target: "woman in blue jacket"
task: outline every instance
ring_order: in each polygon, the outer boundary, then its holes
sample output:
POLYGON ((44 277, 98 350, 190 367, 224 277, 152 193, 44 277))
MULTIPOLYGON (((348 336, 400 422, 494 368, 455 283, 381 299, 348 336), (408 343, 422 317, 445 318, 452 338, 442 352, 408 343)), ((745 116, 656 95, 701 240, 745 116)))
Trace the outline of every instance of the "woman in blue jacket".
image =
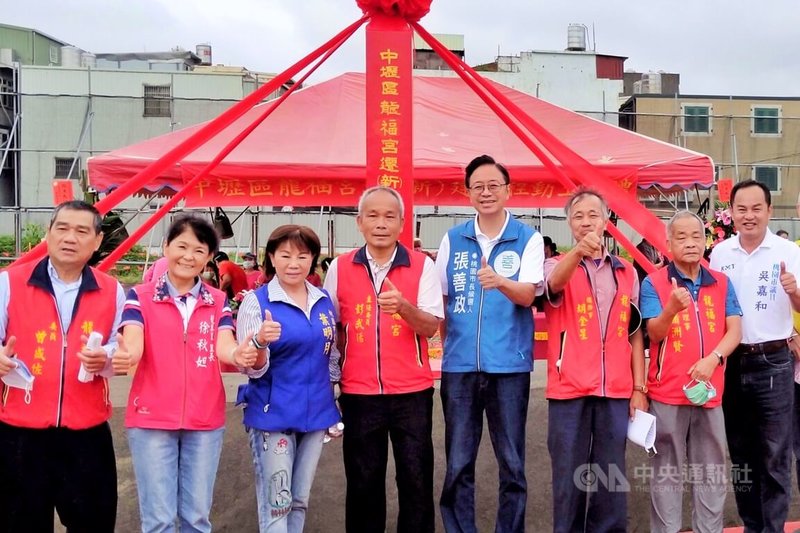
POLYGON ((311 487, 327 430, 339 422, 340 418, 335 402, 332 383, 339 380, 338 353, 334 348, 335 324, 334 308, 328 294, 305 281, 312 264, 316 264, 320 251, 320 240, 309 227, 285 224, 272 232, 266 247, 265 269, 267 276, 274 275, 269 283, 246 295, 239 309, 237 335, 241 341, 253 334, 252 342, 259 349, 267 345, 267 360, 263 368, 248 371, 250 381, 240 387, 238 402, 244 404, 244 417, 254 461, 260 532, 301 532, 303 528, 311 487))

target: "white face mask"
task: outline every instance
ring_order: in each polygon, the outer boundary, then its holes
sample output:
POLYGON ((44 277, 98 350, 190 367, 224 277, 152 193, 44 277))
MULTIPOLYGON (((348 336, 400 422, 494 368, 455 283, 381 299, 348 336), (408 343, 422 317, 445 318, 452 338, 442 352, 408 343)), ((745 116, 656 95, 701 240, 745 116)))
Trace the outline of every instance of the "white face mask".
POLYGON ((252 269, 255 265, 256 264, 252 261, 251 261, 248 260, 243 262, 243 268, 250 269, 252 269))
POLYGON ((202 274, 202 278, 206 280, 212 280, 214 276, 214 272, 210 271, 204 271, 202 274))
POLYGON ((3 383, 7 386, 20 389, 25 390, 25 403, 30 405, 30 395, 35 377, 31 373, 23 361, 15 359, 16 367, 2 378, 3 383))

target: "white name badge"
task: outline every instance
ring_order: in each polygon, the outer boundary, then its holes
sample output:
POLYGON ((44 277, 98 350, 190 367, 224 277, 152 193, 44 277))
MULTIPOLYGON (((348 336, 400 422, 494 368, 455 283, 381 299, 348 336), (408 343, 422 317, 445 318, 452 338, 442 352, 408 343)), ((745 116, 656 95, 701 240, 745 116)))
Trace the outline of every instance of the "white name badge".
POLYGON ((505 277, 509 278, 516 274, 519 270, 521 265, 521 260, 519 255, 513 251, 504 251, 497 256, 494 261, 493 268, 497 273, 505 277))

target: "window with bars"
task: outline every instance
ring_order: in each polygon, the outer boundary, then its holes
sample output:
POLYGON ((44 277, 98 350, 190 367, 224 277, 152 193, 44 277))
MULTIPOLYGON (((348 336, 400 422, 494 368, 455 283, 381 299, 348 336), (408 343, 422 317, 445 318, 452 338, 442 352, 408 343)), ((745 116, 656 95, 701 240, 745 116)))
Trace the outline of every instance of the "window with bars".
POLYGON ((752 119, 751 132, 756 135, 781 135, 780 112, 780 107, 774 106, 768 107, 752 106, 752 119))
POLYGON ((710 119, 711 109, 709 105, 683 105, 683 132, 686 134, 695 134, 706 135, 711 133, 711 117, 710 119))
POLYGON ((171 85, 152 85, 144 84, 144 108, 143 117, 171 117, 171 85))
POLYGON ((753 169, 753 179, 769 187, 771 192, 780 192, 780 176, 779 167, 775 166, 755 166, 753 169))
POLYGON ((79 178, 80 172, 80 157, 76 160, 73 158, 55 157, 55 166, 54 179, 64 179, 71 178, 75 179, 79 178), (69 173, 75 160, 75 166, 72 171, 72 175, 69 173))

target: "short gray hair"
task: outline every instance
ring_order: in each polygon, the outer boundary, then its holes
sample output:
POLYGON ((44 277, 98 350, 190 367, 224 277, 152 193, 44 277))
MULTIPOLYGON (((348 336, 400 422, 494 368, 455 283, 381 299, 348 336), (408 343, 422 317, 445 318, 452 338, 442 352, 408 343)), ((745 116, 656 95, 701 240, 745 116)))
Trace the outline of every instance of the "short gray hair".
POLYGON ((671 235, 671 231, 673 226, 676 221, 686 218, 693 218, 699 223, 701 232, 705 233, 705 222, 696 214, 690 211, 686 210, 682 210, 675 213, 666 224, 666 237, 668 241, 671 235))
POLYGON ((93 222, 92 226, 94 230, 95 234, 100 234, 102 230, 103 217, 94 206, 86 202, 78 200, 74 200, 64 202, 55 207, 49 223, 48 228, 52 228, 60 212, 64 210, 82 211, 90 213, 93 218, 93 222))
POLYGON ((565 206, 565 213, 568 219, 572 208, 578 201, 590 196, 595 197, 600 200, 603 214, 605 220, 609 220, 609 211, 607 203, 599 193, 591 189, 585 188, 579 188, 569 198, 565 206))
POLYGON ((383 186, 374 186, 365 190, 360 197, 358 204, 358 215, 363 215, 363 207, 367 198, 375 193, 382 191, 386 192, 394 196, 398 203, 399 207, 400 218, 404 219, 404 204, 403 199, 399 192, 394 188, 383 186))

